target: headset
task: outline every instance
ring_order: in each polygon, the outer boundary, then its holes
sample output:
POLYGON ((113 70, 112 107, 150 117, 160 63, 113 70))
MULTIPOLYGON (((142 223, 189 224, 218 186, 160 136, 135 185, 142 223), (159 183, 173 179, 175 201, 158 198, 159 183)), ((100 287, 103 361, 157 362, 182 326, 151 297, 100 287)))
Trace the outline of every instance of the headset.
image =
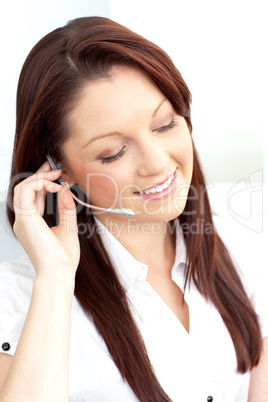
MULTIPOLYGON (((125 216, 134 216, 135 214, 133 210, 126 208, 116 209, 108 208, 104 208, 91 205, 82 201, 77 197, 76 197, 70 189, 70 187, 67 182, 65 182, 61 174, 60 177, 56 180, 60 183, 59 184, 66 188, 69 192, 74 200, 75 200, 82 205, 90 208, 98 210, 125 216)), ((46 157, 53 171, 54 170, 58 170, 57 166, 55 164, 52 159, 49 153, 46 157)))

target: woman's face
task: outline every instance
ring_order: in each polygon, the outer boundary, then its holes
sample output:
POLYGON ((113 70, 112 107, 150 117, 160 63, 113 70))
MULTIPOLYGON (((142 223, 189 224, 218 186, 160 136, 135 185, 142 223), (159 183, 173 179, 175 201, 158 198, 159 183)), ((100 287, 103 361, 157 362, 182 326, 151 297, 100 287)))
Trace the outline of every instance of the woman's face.
MULTIPOLYGON (((177 114, 168 100, 148 76, 137 69, 125 66, 112 68, 109 77, 90 82, 85 86, 81 98, 67 119, 71 134, 63 146, 66 161, 67 181, 78 184, 93 205, 109 208, 131 208, 135 213, 135 218, 142 222, 156 222, 175 219, 184 209, 192 175, 193 163, 193 153, 191 137, 185 119, 177 114)), ((108 215, 110 219, 129 219, 125 217, 108 215)))

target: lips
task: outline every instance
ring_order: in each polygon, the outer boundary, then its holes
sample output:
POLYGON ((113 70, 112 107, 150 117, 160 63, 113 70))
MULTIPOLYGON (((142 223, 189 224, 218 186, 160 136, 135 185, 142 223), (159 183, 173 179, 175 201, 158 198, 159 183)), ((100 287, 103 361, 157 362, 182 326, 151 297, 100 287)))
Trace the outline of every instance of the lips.
POLYGON ((142 195, 147 195, 151 194, 160 193, 167 189, 171 184, 174 180, 174 179, 176 172, 175 170, 167 179, 148 188, 146 190, 135 192, 135 194, 142 195))
POLYGON ((168 188, 174 178, 174 177, 173 173, 172 176, 168 179, 161 185, 159 185, 155 187, 151 187, 151 188, 144 191, 141 191, 141 193, 148 194, 158 193, 161 192, 167 188, 168 188))

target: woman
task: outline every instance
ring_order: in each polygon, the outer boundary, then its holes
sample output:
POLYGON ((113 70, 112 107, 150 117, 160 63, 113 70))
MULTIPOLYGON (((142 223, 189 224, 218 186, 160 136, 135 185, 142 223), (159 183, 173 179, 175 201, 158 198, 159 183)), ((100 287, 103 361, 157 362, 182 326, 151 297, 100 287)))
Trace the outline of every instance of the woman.
POLYGON ((78 19, 48 34, 33 48, 23 67, 18 87, 16 135, 7 210, 10 223, 30 258, 23 261, 4 264, 1 268, 1 384, 0 401, 22 400, 33 401, 135 401, 245 401, 267 401, 267 333, 264 326, 261 333, 258 318, 226 248, 214 228, 203 176, 191 136, 190 93, 180 74, 166 54, 155 45, 116 23, 104 18, 91 17, 78 19), (128 208, 134 212, 133 218, 75 205, 72 195, 66 187, 55 182, 61 175, 80 199, 86 197, 92 205, 107 208, 128 208), (52 171, 46 159, 48 154, 61 169, 52 171))

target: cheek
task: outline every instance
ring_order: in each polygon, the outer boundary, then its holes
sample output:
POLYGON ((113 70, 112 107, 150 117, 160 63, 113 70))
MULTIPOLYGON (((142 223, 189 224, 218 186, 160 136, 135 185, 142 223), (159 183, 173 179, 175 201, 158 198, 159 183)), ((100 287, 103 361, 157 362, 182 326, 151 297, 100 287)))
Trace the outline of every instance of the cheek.
POLYGON ((187 177, 192 175, 193 165, 193 147, 192 140, 191 136, 189 132, 186 132, 183 136, 179 138, 176 145, 173 149, 173 158, 179 163, 182 173, 186 175, 187 177))
POLYGON ((117 200, 119 192, 119 187, 117 182, 111 175, 103 173, 87 173, 87 179, 86 183, 87 183, 86 193, 91 202, 96 204, 100 204, 105 206, 109 206, 117 200))
POLYGON ((123 188, 127 186, 126 179, 127 175, 124 169, 124 176, 122 173, 122 169, 118 172, 117 170, 115 171, 108 165, 103 168, 101 172, 99 170, 89 169, 81 164, 75 166, 77 167, 73 171, 76 181, 78 185, 86 195, 92 204, 99 205, 107 207, 112 207, 112 205, 118 202, 121 193, 123 188))
POLYGON ((193 170, 193 145, 191 137, 190 138, 185 152, 185 156, 187 153, 187 162, 185 159, 185 164, 187 167, 188 174, 190 175, 190 179, 189 179, 190 181, 192 176, 193 170))

